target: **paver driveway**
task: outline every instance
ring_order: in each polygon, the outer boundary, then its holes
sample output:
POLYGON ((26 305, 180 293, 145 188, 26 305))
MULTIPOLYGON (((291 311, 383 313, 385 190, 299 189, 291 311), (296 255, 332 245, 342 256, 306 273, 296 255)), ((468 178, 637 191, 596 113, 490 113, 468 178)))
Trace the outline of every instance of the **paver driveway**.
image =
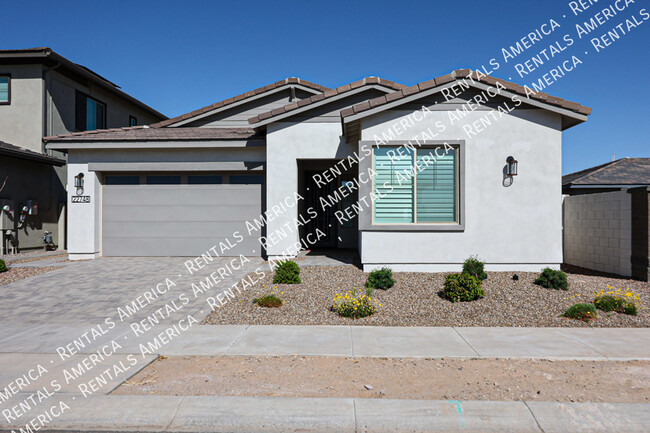
POLYGON ((177 285, 131 317, 132 321, 146 317, 159 308, 178 298, 180 292, 188 293, 189 302, 178 311, 161 318, 161 323, 171 323, 192 313, 200 321, 209 311, 205 298, 229 287, 259 266, 263 266, 260 258, 252 258, 242 265, 239 258, 225 257, 218 258, 191 276, 183 263, 189 258, 145 258, 127 257, 121 258, 105 258, 73 263, 60 269, 35 276, 0 287, 0 323, 32 323, 36 324, 73 323, 93 324, 102 322, 106 317, 118 317, 117 307, 123 307, 168 278, 177 285), (214 289, 198 299, 192 295, 191 284, 198 282, 219 269, 230 269, 228 276, 222 279, 214 289), (231 263, 240 268, 234 270, 231 263))

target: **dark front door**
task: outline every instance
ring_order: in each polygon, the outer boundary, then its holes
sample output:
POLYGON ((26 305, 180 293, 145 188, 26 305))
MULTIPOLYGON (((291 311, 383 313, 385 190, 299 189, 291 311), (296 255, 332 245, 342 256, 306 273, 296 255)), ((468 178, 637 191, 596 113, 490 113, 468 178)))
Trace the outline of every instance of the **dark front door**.
POLYGON ((337 241, 336 236, 337 226, 334 214, 337 208, 336 203, 329 205, 332 199, 329 197, 333 194, 337 184, 335 179, 331 182, 324 185, 322 181, 317 183, 314 179, 314 175, 322 173, 322 171, 305 171, 305 203, 306 209, 312 209, 316 212, 316 216, 311 218, 309 212, 305 212, 305 218, 310 220, 305 225, 304 236, 304 240, 310 243, 310 247, 321 248, 325 248, 336 247, 337 241), (327 206, 322 204, 327 202, 327 206))

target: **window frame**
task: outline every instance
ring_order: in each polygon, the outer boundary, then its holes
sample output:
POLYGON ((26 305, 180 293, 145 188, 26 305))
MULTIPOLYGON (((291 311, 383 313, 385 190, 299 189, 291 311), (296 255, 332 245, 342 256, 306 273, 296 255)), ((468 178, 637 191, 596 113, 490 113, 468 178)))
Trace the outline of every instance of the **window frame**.
POLYGON ((103 124, 102 128, 97 128, 93 129, 96 130, 107 129, 107 104, 81 91, 76 90, 77 96, 76 95, 75 112, 75 127, 76 131, 80 132, 89 131, 88 126, 87 110, 88 100, 91 100, 97 104, 101 105, 103 108, 103 113, 102 120, 103 124), (80 107, 78 107, 79 96, 84 96, 83 118, 85 121, 84 129, 80 129, 78 124, 79 120, 79 111, 80 107))
POLYGON ((7 101, 0 101, 0 105, 11 105, 11 99, 12 94, 11 90, 12 78, 11 74, 5 73, 0 73, 0 77, 6 77, 8 80, 8 90, 7 101))
MULTIPOLYGON (((423 232, 438 231, 442 232, 449 231, 464 231, 465 225, 465 208, 464 204, 465 188, 465 140, 429 140, 418 143, 410 142, 415 148, 436 148, 447 144, 455 148, 457 152, 456 165, 456 192, 457 196, 456 205, 456 222, 423 222, 401 223, 374 223, 374 203, 370 199, 370 195, 374 190, 375 177, 365 183, 360 181, 359 197, 368 197, 369 206, 363 206, 359 216, 359 230, 368 231, 418 231, 423 232)), ((398 147, 410 144, 408 140, 396 140, 378 144, 374 141, 359 141, 359 155, 365 155, 370 147, 372 151, 371 155, 361 158, 359 165, 359 173, 370 173, 374 168, 374 148, 381 147, 398 147)), ((414 200, 417 200, 417 191, 414 186, 414 200)), ((414 212, 418 209, 414 205, 414 212)))
POLYGON ((135 116, 129 115, 129 127, 138 126, 138 121, 136 117, 135 116))

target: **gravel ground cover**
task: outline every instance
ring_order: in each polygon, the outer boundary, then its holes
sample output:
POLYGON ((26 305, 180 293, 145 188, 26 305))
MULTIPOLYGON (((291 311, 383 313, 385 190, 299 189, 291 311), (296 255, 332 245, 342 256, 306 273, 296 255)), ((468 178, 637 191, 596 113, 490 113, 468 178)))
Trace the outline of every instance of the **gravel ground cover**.
POLYGON ((115 390, 112 394, 133 395, 202 395, 376 398, 453 400, 534 401, 595 401, 648 403, 650 396, 650 370, 648 361, 564 361, 505 359, 421 359, 403 358, 395 359, 291 356, 281 357, 173 357, 159 359, 139 372, 115 390))
POLYGON ((1 286, 26 278, 34 276, 40 274, 58 269, 61 267, 55 266, 33 267, 11 267, 10 265, 8 271, 0 273, 0 286, 1 286))
POLYGON ((67 256, 67 253, 63 253, 59 254, 56 254, 44 256, 35 256, 37 257, 30 256, 16 255, 17 259, 6 258, 4 259, 7 265, 13 264, 28 263, 37 261, 57 259, 62 259, 67 256))
POLYGON ((204 324, 358 325, 365 326, 502 326, 527 327, 650 327, 650 283, 608 276, 588 275, 581 273, 568 273, 569 291, 547 289, 534 284, 537 273, 518 272, 519 281, 512 281, 513 273, 499 272, 488 272, 488 279, 483 282, 485 298, 467 303, 452 303, 438 296, 444 285, 445 273, 394 273, 396 284, 387 291, 376 290, 374 294, 382 305, 373 316, 355 320, 341 317, 330 310, 332 299, 337 292, 344 292, 354 287, 362 289, 368 276, 358 268, 351 265, 336 266, 307 266, 301 268, 301 283, 296 285, 272 285, 272 274, 267 273, 265 279, 224 306, 213 311, 204 319, 204 324), (608 284, 616 288, 635 290, 640 296, 641 305, 647 308, 639 310, 638 316, 599 312, 598 319, 587 323, 562 317, 563 312, 576 302, 593 302, 593 293, 601 289, 606 289, 608 284), (273 291, 285 302, 281 308, 266 308, 255 305, 252 301, 257 296, 273 291))

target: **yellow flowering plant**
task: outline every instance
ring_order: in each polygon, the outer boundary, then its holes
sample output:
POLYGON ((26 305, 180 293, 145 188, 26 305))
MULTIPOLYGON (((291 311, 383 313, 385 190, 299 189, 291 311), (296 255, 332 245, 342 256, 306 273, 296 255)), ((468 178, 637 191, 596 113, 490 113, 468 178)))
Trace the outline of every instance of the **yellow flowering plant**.
POLYGON ((599 309, 603 311, 617 311, 615 312, 631 315, 637 315, 640 304, 640 295, 633 290, 627 289, 623 292, 620 288, 615 290, 612 286, 608 285, 606 291, 604 289, 594 293, 594 305, 599 309))
POLYGON ((375 313, 378 307, 382 307, 376 298, 372 298, 371 295, 372 291, 366 291, 365 293, 356 289, 356 287, 351 290, 344 293, 336 293, 333 299, 331 309, 336 312, 341 316, 355 319, 369 316, 375 313))
MULTIPOLYGON (((254 303, 262 307, 273 308, 277 308, 282 306, 283 302, 275 293, 275 289, 277 289, 277 286, 274 286, 273 290, 269 293, 260 295, 253 299, 253 304, 254 303)), ((266 286, 262 284, 262 288, 266 290, 266 286)), ((281 294, 285 294, 282 291, 281 294)))
MULTIPOLYGON (((620 288, 616 289, 607 284, 607 289, 602 289, 591 294, 594 298, 593 305, 598 309, 605 312, 616 311, 614 312, 630 315, 637 315, 640 309, 646 309, 641 304, 639 294, 629 288, 624 291, 620 288)), ((580 298, 584 299, 583 295, 578 293, 566 299, 580 298)))

